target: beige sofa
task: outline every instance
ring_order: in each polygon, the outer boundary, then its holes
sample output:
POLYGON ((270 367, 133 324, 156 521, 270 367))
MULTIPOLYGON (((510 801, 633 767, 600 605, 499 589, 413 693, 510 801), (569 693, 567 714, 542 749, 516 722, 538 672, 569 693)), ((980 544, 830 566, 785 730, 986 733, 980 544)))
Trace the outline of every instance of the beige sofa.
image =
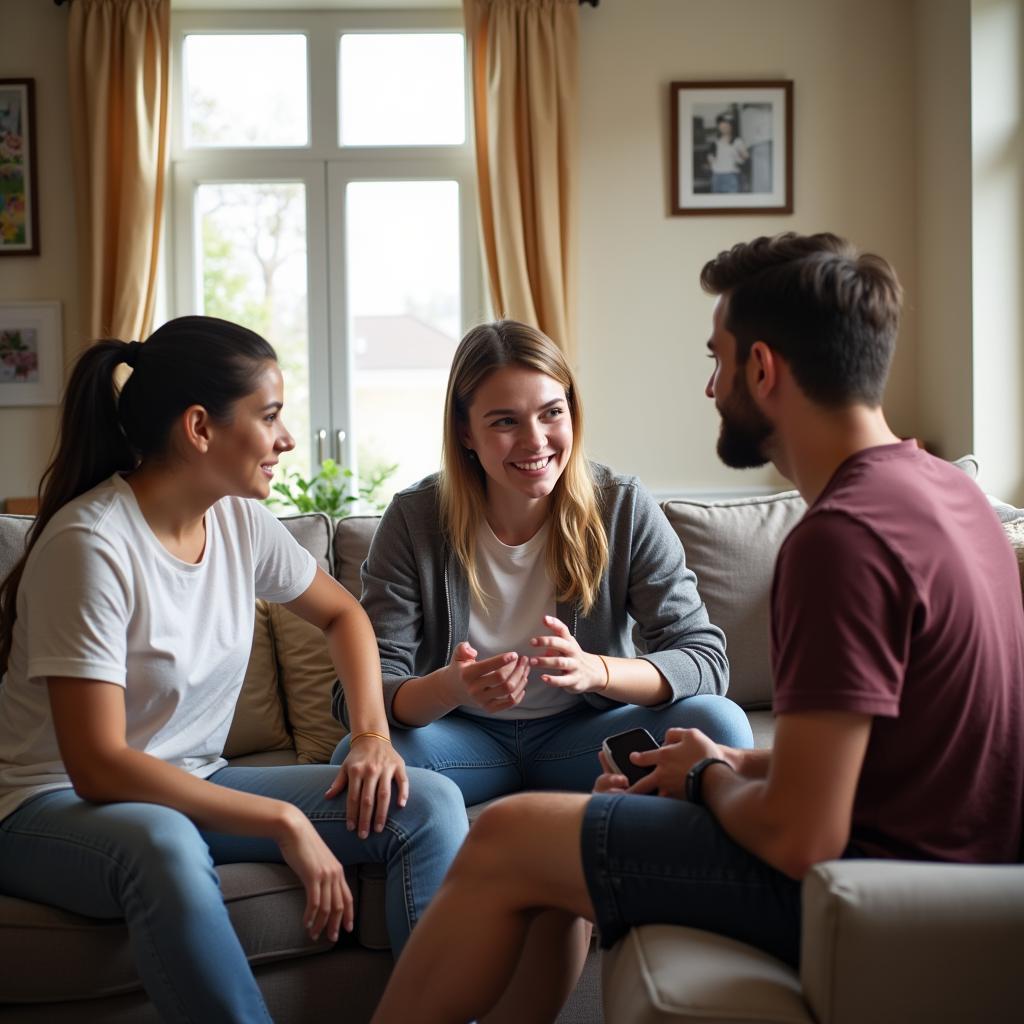
MULTIPOLYGON (((636 929, 603 959, 604 1018, 610 1022, 671 1021, 810 1021, 825 1022, 967 1019, 938 1013, 919 1015, 915 1006, 962 1006, 946 993, 969 994, 974 1007, 1017 1008, 1024 987, 1004 965, 1024 947, 1024 868, 961 868, 863 863, 822 865, 805 885, 805 961, 799 974, 748 946, 689 929, 658 927, 636 929), (908 959, 907 951, 921 949, 929 954, 908 959), (939 1001, 919 1001, 935 990, 939 1001)), ((300 928, 302 895, 296 878, 282 866, 243 864, 219 868, 225 900, 276 1022, 318 1021, 339 1016, 351 1024, 368 1019, 392 964, 384 926, 382 872, 375 866, 349 866, 358 905, 355 936, 336 945, 309 942, 300 928)), ((792 493, 717 503, 678 501, 664 503, 665 513, 681 537, 712 616, 728 636, 733 695, 747 710, 759 745, 771 743, 767 594, 777 547, 804 510, 800 497, 792 493)), ((125 928, 0 895, 0 1022, 147 1021, 156 1019, 131 965, 125 928)), ((234 764, 276 764, 326 761, 342 731, 328 714, 332 669, 319 633, 278 606, 259 607, 249 667, 225 751, 234 764)), ((332 526, 327 517, 312 515, 284 519, 294 536, 351 591, 359 593, 358 573, 378 519, 356 516, 332 526)), ((599 1024, 601 1013, 594 962, 561 1018, 562 1023, 599 1024)), ((0 575, 16 558, 30 521, 27 517, 0 516, 0 575)), ((995 1011, 972 1020, 1008 1019, 995 1011)), ((1017 533, 1024 552, 1024 518, 1017 533)))
MULTIPOLYGON (((284 865, 238 864, 217 868, 226 904, 276 1024, 311 1024, 333 1019, 359 1024, 369 1019, 389 976, 392 960, 385 926, 383 870, 379 865, 346 865, 356 902, 356 931, 333 947, 324 939, 311 943, 301 927, 304 895, 296 877, 284 865)), ((89 919, 54 908, 0 895, 0 1024, 42 1024, 104 1022, 140 1023, 158 1021, 132 966, 126 929, 121 922, 89 919)), ((330 715, 330 689, 335 675, 320 632, 280 607, 260 602, 258 606, 249 664, 224 753, 233 764, 272 765, 327 762, 344 730, 330 715)), ((359 570, 377 522, 377 517, 350 518, 333 527, 327 516, 318 514, 287 517, 283 521, 295 538, 316 556, 318 564, 359 594, 359 570)), ((562 1024, 592 1024, 600 1019, 599 968, 595 954, 581 983, 560 1018, 562 1024)), ((31 517, 0 514, 0 579, 21 552, 31 517)))

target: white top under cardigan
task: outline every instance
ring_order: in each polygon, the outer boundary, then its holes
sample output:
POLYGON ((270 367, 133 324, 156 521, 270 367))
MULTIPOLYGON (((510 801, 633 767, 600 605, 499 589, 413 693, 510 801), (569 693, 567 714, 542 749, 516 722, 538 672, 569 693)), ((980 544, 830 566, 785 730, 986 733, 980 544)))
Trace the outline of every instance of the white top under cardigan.
POLYGON ((46 677, 68 677, 108 682, 124 688, 128 745, 205 778, 226 764, 221 755, 250 653, 256 598, 285 603, 298 597, 313 583, 316 561, 266 508, 252 500, 225 497, 206 513, 206 543, 201 560, 194 565, 173 557, 151 531, 128 484, 117 474, 66 505, 50 520, 29 556, 17 597, 17 615, 8 670, 0 690, 0 821, 33 794, 71 786, 59 754, 48 699, 46 677))
MULTIPOLYGON (((550 530, 547 522, 528 542, 513 546, 502 543, 484 519, 477 534, 476 565, 479 582, 488 599, 485 605, 471 597, 468 639, 481 660, 510 651, 529 656, 538 656, 547 653, 530 645, 530 638, 554 633, 542 622, 545 615, 554 616, 556 607, 554 588, 546 569, 546 548, 550 530)), ((504 719, 527 719, 545 717, 579 704, 579 696, 542 682, 540 668, 532 668, 522 702, 492 714, 476 704, 461 705, 460 710, 471 714, 504 719)))

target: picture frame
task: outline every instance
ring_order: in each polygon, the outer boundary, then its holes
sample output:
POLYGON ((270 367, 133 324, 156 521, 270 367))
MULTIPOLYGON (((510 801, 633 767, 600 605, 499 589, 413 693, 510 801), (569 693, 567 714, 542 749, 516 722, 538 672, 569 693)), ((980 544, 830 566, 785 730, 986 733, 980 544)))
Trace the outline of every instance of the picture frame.
POLYGON ((791 214, 793 210, 793 82, 789 80, 751 81, 680 81, 670 83, 671 96, 670 111, 672 215, 791 214))
POLYGON ((0 256, 39 256, 40 248, 36 147, 34 78, 15 79, 0 78, 0 256))
POLYGON ((61 304, 55 301, 0 303, 0 407, 33 406, 59 405, 63 373, 61 304))

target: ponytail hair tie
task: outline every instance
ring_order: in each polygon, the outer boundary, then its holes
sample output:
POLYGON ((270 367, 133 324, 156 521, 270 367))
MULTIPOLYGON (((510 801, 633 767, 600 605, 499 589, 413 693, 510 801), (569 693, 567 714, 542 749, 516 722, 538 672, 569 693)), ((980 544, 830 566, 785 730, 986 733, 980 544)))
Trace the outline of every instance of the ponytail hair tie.
POLYGON ((134 369, 137 364, 142 347, 141 343, 133 340, 127 343, 123 351, 121 361, 134 369))

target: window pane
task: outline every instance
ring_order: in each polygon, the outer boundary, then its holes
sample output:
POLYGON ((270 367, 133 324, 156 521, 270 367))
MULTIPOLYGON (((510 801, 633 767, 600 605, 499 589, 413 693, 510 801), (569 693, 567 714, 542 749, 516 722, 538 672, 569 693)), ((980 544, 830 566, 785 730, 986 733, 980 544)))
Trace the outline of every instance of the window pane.
POLYGON ((340 95, 341 141, 342 145, 399 145, 462 144, 465 140, 464 43, 462 34, 421 33, 417 34, 343 34, 340 46, 340 95))
POLYGON ((359 473, 364 480, 382 466, 398 464, 399 470, 384 488, 384 497, 439 468, 443 401, 448 371, 460 332, 459 185, 454 181, 353 182, 347 186, 346 202, 349 333, 352 349, 354 407, 352 419, 357 431, 359 473))
POLYGON ((263 335, 276 348, 285 384, 283 420, 296 440, 296 449, 282 458, 281 471, 289 465, 308 473, 310 453, 305 185, 293 182, 203 184, 197 188, 195 202, 198 287, 204 313, 237 322, 263 335))
POLYGON ((185 143, 191 147, 305 146, 308 142, 306 36, 298 34, 282 35, 258 34, 235 35, 221 34, 189 34, 184 43, 185 112, 185 143))

